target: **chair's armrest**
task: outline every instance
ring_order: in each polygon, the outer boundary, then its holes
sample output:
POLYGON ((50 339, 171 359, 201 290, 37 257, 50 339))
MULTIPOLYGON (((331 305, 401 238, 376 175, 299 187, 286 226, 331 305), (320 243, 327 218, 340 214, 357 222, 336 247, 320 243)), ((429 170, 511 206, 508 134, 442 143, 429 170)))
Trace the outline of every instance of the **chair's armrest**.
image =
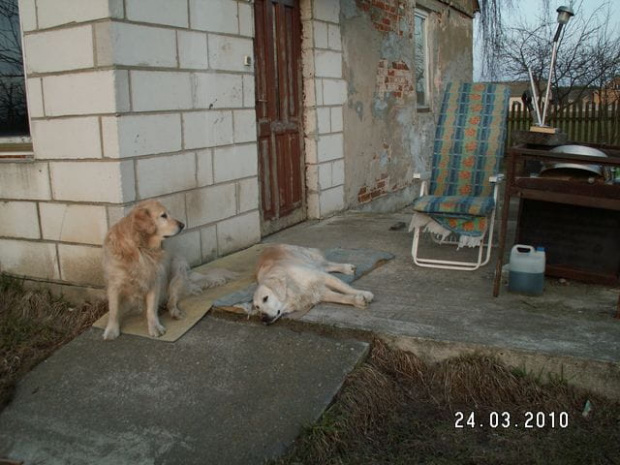
POLYGON ((428 191, 428 181, 430 178, 430 172, 426 171, 428 172, 417 172, 413 174, 413 180, 419 180, 423 181, 421 183, 419 196, 421 197, 422 196, 427 195, 428 191))
POLYGON ((493 195, 494 200, 497 204, 499 196, 499 184, 503 182, 505 178, 504 174, 499 174, 494 176, 490 176, 489 178, 489 182, 493 184, 494 184, 493 195))

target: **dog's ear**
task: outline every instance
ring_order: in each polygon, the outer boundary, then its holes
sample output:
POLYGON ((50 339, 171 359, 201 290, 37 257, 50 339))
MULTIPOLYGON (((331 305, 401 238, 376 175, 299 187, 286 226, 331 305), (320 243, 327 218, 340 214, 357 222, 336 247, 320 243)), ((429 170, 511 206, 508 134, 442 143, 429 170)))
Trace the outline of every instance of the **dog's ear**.
POLYGON ((285 302, 287 294, 287 282, 286 277, 271 277, 264 283, 273 291, 280 302, 285 302))
POLYGON ((136 232, 143 236, 150 236, 154 235, 157 231, 157 226, 155 222, 152 218, 149 210, 145 207, 139 207, 132 212, 133 225, 136 232))
POLYGON ((137 258, 138 253, 133 230, 131 223, 128 218, 123 218, 109 230, 104 241, 109 249, 113 254, 122 259, 130 260, 137 258))

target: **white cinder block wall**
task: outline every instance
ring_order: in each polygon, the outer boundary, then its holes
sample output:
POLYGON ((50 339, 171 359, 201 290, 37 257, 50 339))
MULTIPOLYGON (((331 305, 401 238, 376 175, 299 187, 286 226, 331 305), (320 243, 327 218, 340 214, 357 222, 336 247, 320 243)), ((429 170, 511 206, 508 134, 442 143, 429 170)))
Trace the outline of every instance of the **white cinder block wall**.
POLYGON ((141 199, 158 198, 188 227, 185 233, 168 241, 167 247, 181 252, 195 265, 260 241, 254 96, 254 66, 245 66, 245 57, 253 58, 253 5, 246 0, 19 0, 34 154, 32 160, 0 163, 0 264, 3 271, 66 284, 99 287, 102 283, 100 246, 107 229, 141 199))
MULTIPOLYGON (((260 241, 253 51, 253 2, 244 0, 19 0, 23 39, 33 153, 28 161, 1 160, 0 170, 0 270, 62 284, 96 288, 102 286, 101 245, 106 231, 140 199, 157 198, 188 226, 183 234, 167 241, 167 247, 184 254, 193 266, 260 241), (245 57, 252 57, 252 65, 247 67, 245 57)), ((347 88, 342 73, 342 54, 338 0, 302 0, 305 153, 307 166, 308 217, 321 218, 344 209, 343 108, 347 88)))
POLYGON ((307 189, 308 217, 313 218, 321 218, 344 209, 344 153, 343 106, 347 98, 347 89, 342 70, 342 46, 340 28, 340 2, 332 0, 301 1, 301 15, 303 35, 302 48, 302 58, 304 89, 304 136, 307 173, 306 183, 307 189))

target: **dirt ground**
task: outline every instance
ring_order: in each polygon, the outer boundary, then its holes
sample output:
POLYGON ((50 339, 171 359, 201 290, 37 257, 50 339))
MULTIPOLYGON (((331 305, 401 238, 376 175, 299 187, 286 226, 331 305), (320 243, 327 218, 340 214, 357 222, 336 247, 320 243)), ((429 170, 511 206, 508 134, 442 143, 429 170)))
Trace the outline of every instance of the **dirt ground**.
POLYGON ((0 278, 0 411, 9 403, 18 380, 57 349, 71 340, 87 328, 107 310, 103 302, 95 305, 87 303, 78 307, 71 305, 64 300, 52 296, 49 292, 38 290, 27 290, 23 285, 22 281, 2 274, 0 278))
POLYGON ((366 362, 348 377, 342 390, 317 424, 310 426, 298 440, 289 454, 271 465, 324 464, 490 464, 516 465, 531 464, 620 464, 620 404, 570 387, 561 379, 541 379, 530 374, 508 369, 493 358, 478 356, 464 356, 428 366, 411 354, 390 349, 376 340, 366 362))

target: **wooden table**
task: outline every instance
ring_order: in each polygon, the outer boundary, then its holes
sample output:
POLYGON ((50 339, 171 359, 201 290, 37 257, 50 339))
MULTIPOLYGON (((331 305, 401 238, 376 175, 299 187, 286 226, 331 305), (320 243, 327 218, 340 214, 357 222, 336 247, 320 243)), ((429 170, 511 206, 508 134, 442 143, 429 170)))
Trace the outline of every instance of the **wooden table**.
MULTIPOLYGON (((620 147, 609 147, 586 144, 607 153, 608 158, 552 152, 548 150, 522 145, 513 146, 508 150, 506 162, 505 192, 503 198, 499 243, 494 280, 493 295, 499 296, 502 268, 505 251, 507 227, 511 197, 521 198, 520 204, 528 200, 533 201, 548 202, 554 204, 607 210, 614 215, 620 215, 620 185, 607 183, 601 180, 591 183, 586 180, 570 180, 531 175, 529 171, 534 166, 540 163, 565 163, 591 165, 620 168, 620 147)), ((580 278, 579 270, 572 270, 575 274, 569 276, 576 279, 580 278)), ((557 272, 571 273, 571 270, 551 270, 557 272)), ((617 239, 620 248, 620 235, 617 239)))

